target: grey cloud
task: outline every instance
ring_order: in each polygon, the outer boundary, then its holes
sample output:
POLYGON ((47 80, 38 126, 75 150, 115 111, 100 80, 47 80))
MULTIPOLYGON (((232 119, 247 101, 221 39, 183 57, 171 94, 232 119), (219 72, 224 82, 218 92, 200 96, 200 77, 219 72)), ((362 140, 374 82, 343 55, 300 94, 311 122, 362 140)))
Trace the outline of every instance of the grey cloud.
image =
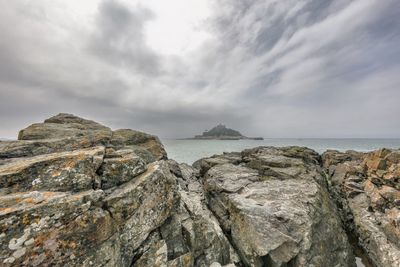
POLYGON ((100 2, 89 27, 60 22, 51 16, 52 8, 60 4, 56 1, 48 2, 0 1, 0 98, 0 136, 13 137, 19 129, 32 122, 40 121, 58 112, 71 112, 97 120, 114 128, 133 128, 150 132, 165 137, 184 137, 193 135, 220 122, 253 136, 293 137, 400 137, 400 126, 398 122, 400 91, 400 27, 400 4, 397 0, 379 1, 375 0, 333 1, 308 0, 300 1, 226 0, 210 1, 213 15, 202 26, 208 29, 213 38, 189 54, 170 56, 162 55, 148 46, 146 38, 146 24, 157 17, 147 6, 130 5, 126 2, 104 0, 100 2))
POLYGON ((147 21, 152 19, 155 15, 149 9, 138 7, 134 10, 130 10, 130 8, 121 4, 117 1, 112 1, 106 0, 101 3, 99 7, 99 13, 97 19, 97 31, 90 41, 89 50, 97 54, 99 58, 109 61, 110 64, 118 66, 122 68, 133 68, 138 72, 146 75, 153 76, 160 74, 161 70, 161 58, 145 44, 144 25, 147 21))

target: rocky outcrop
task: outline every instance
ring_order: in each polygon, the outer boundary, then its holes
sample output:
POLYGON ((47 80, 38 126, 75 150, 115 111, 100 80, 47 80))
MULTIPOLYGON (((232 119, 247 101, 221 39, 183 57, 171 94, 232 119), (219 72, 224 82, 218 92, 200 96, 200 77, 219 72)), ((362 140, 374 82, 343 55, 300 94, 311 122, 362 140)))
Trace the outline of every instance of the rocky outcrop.
POLYGON ((0 141, 0 266, 127 266, 131 267, 160 266, 168 267, 217 266, 305 266, 338 266, 351 267, 356 266, 353 253, 343 226, 356 230, 366 249, 380 266, 396 266, 399 233, 398 229, 398 152, 385 150, 372 154, 327 152, 322 158, 313 150, 297 147, 278 148, 261 147, 234 153, 227 153, 199 160, 192 166, 169 160, 158 137, 129 129, 113 130, 100 124, 68 114, 59 114, 42 123, 34 124, 19 132, 19 141, 0 141), (330 176, 326 179, 322 163, 330 176), (329 198, 329 192, 340 208, 329 198))
POLYGON ((204 190, 198 179, 198 171, 190 166, 166 160, 165 150, 157 137, 136 131, 125 129, 114 131, 97 123, 67 114, 61 114, 20 131, 19 141, 0 142, 0 266, 209 266, 213 264, 240 264, 240 259, 212 213, 207 207, 204 190))
POLYGON ((70 114, 61 113, 44 121, 44 123, 36 123, 20 131, 18 137, 18 141, 14 141, 0 142, 0 159, 24 157, 51 153, 63 151, 71 151, 82 148, 87 148, 95 146, 106 146, 111 149, 119 150, 123 148, 132 150, 143 158, 148 163, 167 158, 166 153, 158 137, 141 132, 128 129, 122 129, 114 131, 107 127, 92 121, 80 118, 70 114))
POLYGON ((233 264, 240 264, 240 259, 228 239, 223 232, 217 220, 207 206, 205 197, 205 193, 201 184, 198 180, 198 171, 189 165, 183 164, 179 164, 174 161, 170 160, 169 163, 171 171, 175 174, 178 182, 178 188, 177 193, 180 200, 175 207, 172 216, 166 220, 149 244, 145 243, 142 251, 146 251, 134 266, 210 266, 214 263, 218 263, 222 265, 233 264), (141 265, 142 262, 153 263, 148 265, 141 265), (151 247, 146 249, 147 245, 151 247))
POLYGON ((166 159, 166 153, 158 138, 141 132, 126 130, 112 131, 108 128, 97 123, 66 114, 61 114, 47 120, 43 123, 30 126, 19 133, 19 141, 0 142, 0 149, 0 226, 1 232, 0 239, 1 247, 0 258, 2 266, 130 266, 135 253, 152 232, 157 230, 170 217, 178 198, 176 177, 170 173, 168 162, 156 160, 166 159))
POLYGON ((249 266, 354 266, 355 264, 351 249, 339 218, 336 214, 336 207, 329 198, 318 164, 319 156, 311 150, 304 148, 291 147, 287 148, 264 148, 245 150, 241 153, 232 153, 201 160, 194 165, 200 166, 200 172, 204 174, 204 187, 207 193, 209 206, 217 218, 225 232, 238 252, 244 265, 249 266))
POLYGON ((340 208, 340 213, 348 231, 357 236, 359 244, 365 251, 369 257, 376 266, 400 266, 400 150, 394 150, 383 149, 368 153, 363 153, 330 151, 323 154, 323 160, 329 179, 331 194, 340 208))

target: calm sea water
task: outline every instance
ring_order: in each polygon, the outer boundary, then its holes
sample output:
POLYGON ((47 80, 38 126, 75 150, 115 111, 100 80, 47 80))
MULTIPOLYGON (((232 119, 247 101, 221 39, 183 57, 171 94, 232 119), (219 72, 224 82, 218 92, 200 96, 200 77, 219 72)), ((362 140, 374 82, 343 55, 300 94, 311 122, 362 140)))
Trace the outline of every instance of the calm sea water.
POLYGON ((315 150, 319 153, 322 153, 328 149, 335 149, 341 151, 351 150, 364 151, 369 151, 384 147, 387 148, 400 148, 400 139, 286 139, 270 138, 272 139, 258 140, 187 140, 163 139, 162 141, 168 154, 168 157, 177 161, 191 164, 198 159, 216 154, 220 154, 224 152, 240 151, 244 149, 260 146, 291 146, 289 145, 305 146, 315 150))

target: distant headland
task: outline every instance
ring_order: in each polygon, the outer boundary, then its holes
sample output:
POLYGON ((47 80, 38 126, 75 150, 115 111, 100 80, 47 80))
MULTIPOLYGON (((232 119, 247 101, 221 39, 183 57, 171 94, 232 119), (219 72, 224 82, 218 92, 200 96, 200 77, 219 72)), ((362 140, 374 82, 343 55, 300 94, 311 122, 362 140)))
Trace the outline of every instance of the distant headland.
POLYGON ((243 139, 258 140, 263 140, 263 137, 249 137, 242 135, 239 131, 228 128, 224 125, 223 124, 219 124, 211 129, 207 131, 207 130, 202 133, 202 135, 197 135, 193 138, 187 138, 190 139, 213 140, 239 140, 243 139))

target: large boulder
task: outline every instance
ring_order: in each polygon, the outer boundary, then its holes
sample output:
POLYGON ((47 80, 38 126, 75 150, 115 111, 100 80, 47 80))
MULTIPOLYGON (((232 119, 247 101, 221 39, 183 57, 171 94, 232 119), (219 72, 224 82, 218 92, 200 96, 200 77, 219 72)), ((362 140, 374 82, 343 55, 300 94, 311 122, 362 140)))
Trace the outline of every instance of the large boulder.
POLYGON ((324 153, 324 166, 329 176, 329 187, 332 197, 340 208, 340 214, 347 228, 357 236, 358 242, 375 266, 400 266, 400 188, 399 184, 400 178, 400 150, 381 149, 368 153, 362 153, 346 152, 330 151, 328 155, 324 153), (344 158, 347 160, 338 160, 332 161, 332 158, 344 158))
POLYGON ((81 145, 94 144, 106 144, 110 139, 112 135, 111 129, 96 122, 77 117, 71 114, 61 113, 44 121, 44 123, 36 123, 20 131, 18 135, 18 140, 35 140, 65 138, 74 138, 83 144, 81 145))
POLYGON ((80 118, 71 114, 61 113, 46 120, 42 123, 36 123, 20 131, 18 137, 19 142, 13 141, 0 143, 0 160, 5 158, 16 157, 31 156, 62 151, 69 151, 81 148, 86 148, 98 145, 114 148, 115 150, 124 149, 131 149, 148 163, 167 158, 167 155, 163 146, 158 137, 145 133, 128 129, 123 129, 112 131, 110 128, 93 121, 80 118))
POLYGON ((9 194, 0 198, 0 202, 2 206, 0 213, 0 228, 2 233, 0 258, 3 264, 13 266, 85 266, 89 266, 91 261, 95 266, 110 266, 107 262, 113 262, 112 266, 130 266, 132 259, 132 254, 154 229, 160 226, 170 215, 174 201, 174 188, 176 184, 165 163, 153 163, 146 172, 140 175, 133 180, 118 187, 107 193, 102 190, 94 190, 84 191, 80 193, 37 191, 9 194))
POLYGON ((153 232, 158 230, 172 215, 173 210, 179 201, 176 178, 170 171, 167 161, 156 161, 167 157, 165 151, 160 141, 154 136, 131 130, 118 130, 114 132, 109 128, 95 122, 67 114, 60 114, 37 124, 34 124, 19 132, 19 141, 6 141, 0 143, 0 245, 0 266, 131 266, 139 249, 153 232))
POLYGON ((210 159, 206 159, 196 165, 203 167, 204 185, 208 198, 208 204, 239 254, 244 266, 354 266, 355 262, 350 246, 333 203, 329 198, 322 175, 318 166, 319 156, 314 151, 304 148, 295 147, 281 148, 262 147, 242 152, 240 162, 236 154, 232 155, 224 154, 219 160, 217 155, 210 159))

